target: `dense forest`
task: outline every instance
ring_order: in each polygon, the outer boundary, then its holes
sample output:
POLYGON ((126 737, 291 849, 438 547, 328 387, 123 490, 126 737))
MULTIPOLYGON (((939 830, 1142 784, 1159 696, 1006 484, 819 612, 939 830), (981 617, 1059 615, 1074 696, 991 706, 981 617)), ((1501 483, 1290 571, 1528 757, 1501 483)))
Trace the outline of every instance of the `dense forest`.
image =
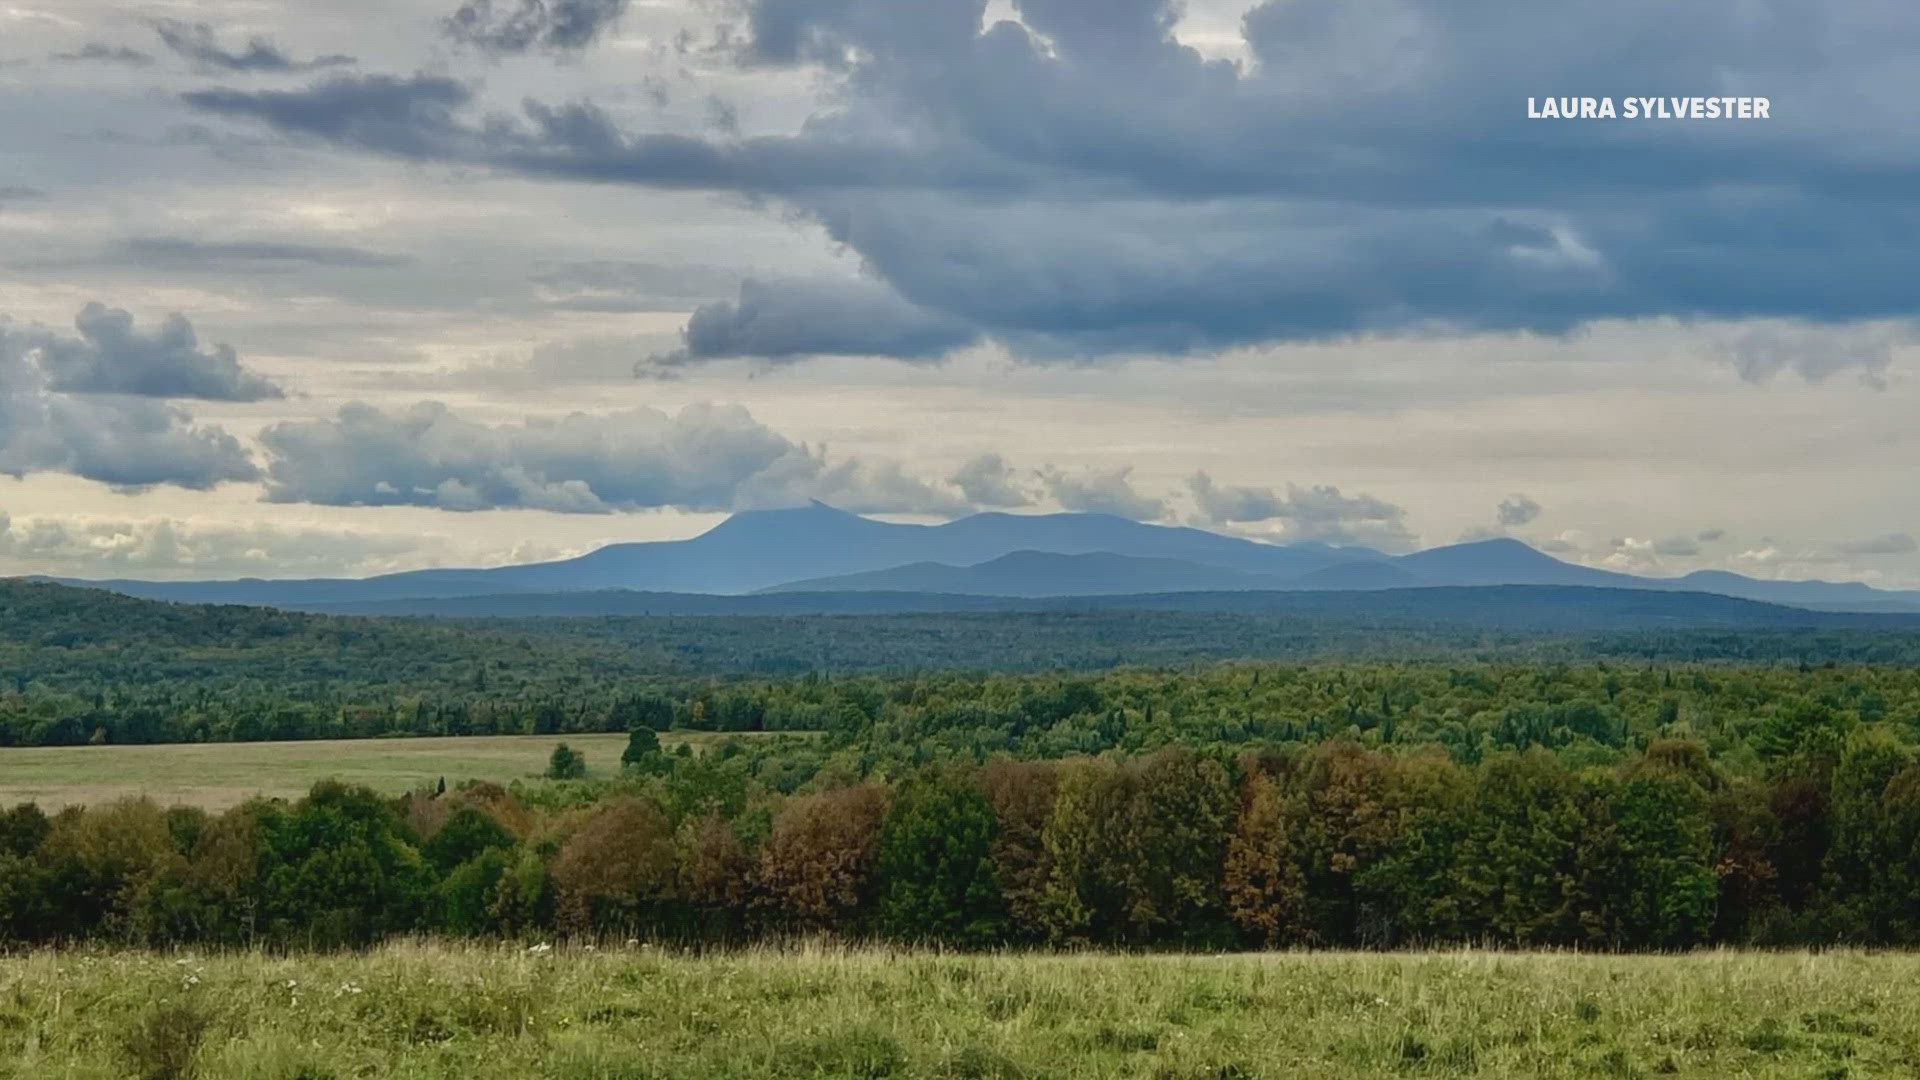
MULTIPOLYGON (((669 708, 668 725, 733 730, 815 727, 847 710, 841 698, 871 699, 877 686, 935 671, 1022 673, 1158 671, 1202 673, 1227 660, 1349 666, 1392 662, 1443 674, 1450 666, 1687 665, 1749 669, 1835 665, 1850 671, 1920 665, 1920 633, 1850 629, 1646 630, 1570 633, 1173 611, 1100 611, 840 616, 547 619, 454 621, 321 616, 253 608, 170 604, 42 583, 0 580, 0 746, 362 737, 368 736, 623 731, 669 708)), ((1265 699, 1249 732, 1323 734, 1379 720, 1393 728, 1410 719, 1358 688, 1333 713, 1265 699)), ((1440 716, 1417 690, 1423 704, 1415 722, 1440 716)), ((1081 737, 1066 749, 1105 749, 1081 737)), ((1225 720, 1244 727, 1245 707, 1225 720)))
MULTIPOLYGON (((1270 947, 1295 945, 1384 947, 1442 942, 1667 950, 1709 944, 1920 943, 1920 763, 1893 727, 1815 704, 1780 711, 1753 733, 1754 775, 1727 771, 1699 739, 1661 737, 1627 753, 1506 749, 1467 764, 1437 747, 1385 748, 1345 739, 1227 751, 1181 744, 1149 752, 1035 761, 956 758, 853 776, 805 745, 730 746, 702 755, 664 755, 646 730, 637 734, 622 776, 419 792, 396 800, 327 782, 297 803, 257 801, 218 815, 135 800, 47 815, 28 805, 0 814, 0 941, 334 947, 413 932, 548 939, 554 933, 695 944, 812 932, 958 946, 1270 947)), ((577 773, 577 761, 557 747, 555 773, 577 773)))
MULTIPOLYGON (((1048 629, 1035 614, 966 623, 858 620, 840 648, 871 661, 768 676, 723 662, 784 639, 763 621, 609 620, 548 626, 349 619, 157 604, 38 586, 8 592, 0 737, 12 744, 524 732, 631 731, 624 762, 586 762, 556 746, 550 775, 509 785, 445 783, 396 799, 327 782, 298 802, 259 800, 220 814, 133 801, 46 813, 28 804, 0 813, 0 940, 344 946, 409 932, 536 937, 573 933, 710 944, 814 932, 958 945, 1179 947, 1390 946, 1441 941, 1615 949, 1832 942, 1920 944, 1920 682, 1898 636, 1679 632, 1452 646, 1421 653, 1418 633, 1374 635, 1373 648, 1412 657, 1242 652, 1149 664, 1118 648, 1105 663, 994 672, 880 663, 915 648, 912 633, 997 635, 1037 653, 1048 629), (677 626, 714 655, 701 664, 665 663, 633 641, 677 626), (720 741, 705 753, 662 752, 656 731, 807 732, 720 741)), ((1097 625, 1237 633, 1223 616, 1166 624, 1141 613, 1105 613, 1097 625)), ((1085 627, 1055 639, 1102 645, 1085 627)))

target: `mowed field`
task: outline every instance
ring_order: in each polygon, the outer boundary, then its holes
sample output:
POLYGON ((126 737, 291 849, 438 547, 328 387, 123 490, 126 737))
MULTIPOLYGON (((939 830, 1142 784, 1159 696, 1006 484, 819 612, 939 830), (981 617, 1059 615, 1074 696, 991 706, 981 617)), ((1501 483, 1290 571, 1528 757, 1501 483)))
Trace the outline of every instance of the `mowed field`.
POLYGON ((0 959, 0 1077, 49 1078, 169 1077, 316 1080, 375 1077, 475 1080, 764 1077, 949 1078, 1133 1077, 1172 1080, 1392 1077, 1680 1077, 1821 1078, 1909 1077, 1920 1073, 1920 960, 1908 955, 1715 953, 1630 957, 1472 952, 1388 954, 945 956, 820 948, 681 956, 610 942, 599 949, 405 944, 360 954, 290 957, 54 952, 0 959))
MULTIPOLYGON (((233 806, 256 794, 291 798, 304 794, 317 780, 338 779, 395 794, 445 778, 449 786, 470 778, 501 782, 541 774, 556 743, 563 742, 584 754, 590 773, 617 772, 628 739, 625 734, 502 736, 120 746, 0 748, 0 807, 33 800, 45 808, 101 803, 123 797, 145 795, 165 804, 193 805, 215 810, 233 806)), ((729 736, 701 733, 662 733, 661 744, 668 751, 690 741, 697 749, 729 736)))

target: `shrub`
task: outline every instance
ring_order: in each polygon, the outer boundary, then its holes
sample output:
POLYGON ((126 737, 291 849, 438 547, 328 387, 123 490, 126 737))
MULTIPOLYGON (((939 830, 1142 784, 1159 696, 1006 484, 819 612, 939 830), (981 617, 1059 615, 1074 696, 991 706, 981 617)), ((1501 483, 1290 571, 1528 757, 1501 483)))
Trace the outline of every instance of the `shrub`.
POLYGON ((585 776, 586 768, 584 757, 564 743, 560 743, 555 748, 550 758, 545 775, 548 779, 562 780, 577 779, 585 776))
POLYGON ((195 1074, 195 1058, 212 1020, 211 1015, 196 1005, 174 1003, 159 1006, 148 1013, 122 1036, 120 1046, 129 1066, 129 1075, 137 1080, 183 1080, 195 1074))

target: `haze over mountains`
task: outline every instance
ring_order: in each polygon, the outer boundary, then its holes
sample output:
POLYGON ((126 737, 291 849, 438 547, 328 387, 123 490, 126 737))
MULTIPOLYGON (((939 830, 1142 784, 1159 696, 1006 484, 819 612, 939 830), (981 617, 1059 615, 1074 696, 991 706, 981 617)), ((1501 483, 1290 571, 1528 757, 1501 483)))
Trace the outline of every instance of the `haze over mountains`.
MULTIPOLYGON (((245 580, 209 582, 87 582, 145 598, 313 609, 481 614, 586 614, 635 608, 631 594, 814 594, 814 602, 748 605, 787 610, 841 608, 816 598, 828 594, 890 594, 903 610, 936 610, 945 596, 956 610, 975 607, 956 598, 1116 597, 1200 593, 1344 592, 1522 585, 1695 592, 1829 611, 1920 613, 1920 593, 1876 590, 1859 583, 1765 581, 1713 570, 1670 579, 1646 578, 1565 563, 1512 538, 1500 538, 1393 556, 1369 549, 1310 543, 1275 545, 1190 528, 1157 526, 1101 514, 1021 515, 987 512, 932 526, 879 522, 817 503, 794 509, 739 513, 701 536, 679 541, 614 544, 570 560, 484 569, 435 569, 361 579, 245 580)), ((852 607, 876 610, 872 596, 852 607)))

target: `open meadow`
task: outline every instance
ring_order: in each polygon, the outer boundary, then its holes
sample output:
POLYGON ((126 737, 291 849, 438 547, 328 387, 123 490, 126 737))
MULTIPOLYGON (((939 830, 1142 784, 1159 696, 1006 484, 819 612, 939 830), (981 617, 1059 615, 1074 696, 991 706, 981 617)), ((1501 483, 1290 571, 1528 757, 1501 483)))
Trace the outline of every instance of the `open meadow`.
MULTIPOLYGON (((214 811, 234 806, 255 795, 297 799, 323 778, 364 785, 386 794, 397 794, 445 779, 449 785, 468 780, 507 781, 541 774, 556 743, 564 742, 584 755, 589 772, 618 772, 627 734, 592 734, 359 739, 276 742, 0 748, 0 806, 32 801, 49 810, 71 805, 98 805, 128 796, 147 796, 164 805, 190 805, 214 811)), ((685 742, 700 746, 724 737, 706 733, 662 733, 662 748, 671 751, 685 742)))
POLYGON ((1920 958, 1900 954, 1706 952, 1668 957, 1458 952, 1419 954, 1287 953, 1236 955, 945 955, 817 948, 681 955, 630 947, 466 947, 399 942, 365 954, 298 957, 69 951, 0 958, 0 1074, 7 1077, 298 1080, 359 1077, 454 1078, 960 1077, 1329 1078, 1430 1076, 1839 1078, 1913 1076, 1920 1068, 1920 958))

